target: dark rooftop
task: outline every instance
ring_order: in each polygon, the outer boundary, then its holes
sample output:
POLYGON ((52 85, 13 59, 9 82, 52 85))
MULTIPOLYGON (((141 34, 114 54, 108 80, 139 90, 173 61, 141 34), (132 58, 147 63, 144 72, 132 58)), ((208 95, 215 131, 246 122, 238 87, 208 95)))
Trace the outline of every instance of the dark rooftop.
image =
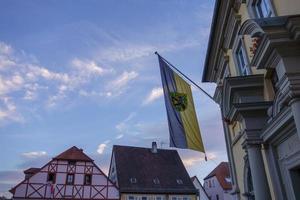
POLYGON ((137 193, 154 193, 185 194, 197 194, 197 190, 194 186, 176 150, 157 149, 157 153, 153 153, 150 148, 133 147, 125 146, 115 146, 113 147, 113 151, 115 158, 118 183, 121 192, 126 193, 126 192, 137 193), (135 184, 132 180, 132 179, 136 180, 135 184))

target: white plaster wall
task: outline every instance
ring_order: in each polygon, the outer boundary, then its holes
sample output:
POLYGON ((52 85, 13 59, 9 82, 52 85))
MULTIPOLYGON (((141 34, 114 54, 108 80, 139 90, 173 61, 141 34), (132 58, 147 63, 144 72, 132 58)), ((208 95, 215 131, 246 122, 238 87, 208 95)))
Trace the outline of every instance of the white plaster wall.
POLYGON ((64 173, 57 173, 56 176, 56 184, 65 184, 66 180, 66 174, 64 173))
POLYGON ((216 177, 214 176, 210 178, 205 180, 205 190, 208 195, 209 196, 211 200, 217 200, 216 195, 220 196, 219 197, 219 200, 224 200, 223 195, 223 190, 221 186, 220 186, 216 177), (211 183, 211 187, 209 187, 209 180, 211 183))
POLYGON ((198 200, 209 200, 209 199, 203 189, 200 184, 202 183, 199 183, 195 178, 193 182, 193 183, 196 188, 198 189, 199 193, 199 195, 197 197, 198 200))
MULTIPOLYGON (((67 161, 60 161, 56 162, 59 163, 57 167, 58 171, 56 174, 56 181, 54 187, 62 187, 66 187, 66 198, 71 197, 73 194, 74 186, 75 185, 79 185, 83 186, 81 194, 83 193, 85 198, 90 198, 90 190, 92 190, 92 193, 95 194, 102 189, 103 189, 103 186, 95 186, 99 190, 95 191, 91 186, 84 186, 84 173, 85 171, 84 166, 77 166, 86 164, 83 162, 76 162, 76 171, 75 175, 74 185, 71 185, 65 185, 66 181, 67 171, 67 161)), ((118 199, 119 197, 119 191, 112 183, 108 182, 107 178, 91 161, 85 165, 94 167, 93 168, 92 181, 92 185, 102 185, 106 186, 107 184, 111 185, 100 193, 105 196, 106 196, 108 192, 109 198, 118 199)), ((36 189, 40 188, 39 193, 43 195, 46 194, 46 198, 51 198, 52 194, 51 193, 51 184, 47 185, 48 169, 48 165, 43 167, 42 171, 39 172, 32 176, 28 181, 36 189)), ((14 197, 25 197, 27 185, 27 181, 23 182, 25 183, 19 185, 15 190, 15 193, 14 197)), ((27 195, 32 193, 31 198, 38 200, 40 194, 34 193, 34 189, 33 189, 29 185, 27 195)), ((102 195, 97 195, 96 198, 103 199, 102 195)), ((55 188, 55 195, 59 189, 55 188)), ((58 195, 57 198, 64 198, 58 195)), ((60 191, 64 192, 64 188, 60 191)))
POLYGON ((75 179, 74 184, 81 185, 85 184, 84 183, 84 174, 75 174, 75 179))

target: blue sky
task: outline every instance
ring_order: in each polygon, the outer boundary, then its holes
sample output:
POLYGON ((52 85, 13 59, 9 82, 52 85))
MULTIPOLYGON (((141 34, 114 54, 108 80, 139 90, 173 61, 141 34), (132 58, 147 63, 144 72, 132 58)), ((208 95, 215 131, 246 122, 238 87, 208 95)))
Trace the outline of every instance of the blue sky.
MULTIPOLYGON (((3 0, 0 3, 0 161, 0 193, 4 193, 9 188, 23 178, 22 171, 29 167, 39 167, 57 154, 74 145, 84 149, 87 154, 91 156, 104 171, 108 168, 112 145, 117 144, 150 147, 152 141, 156 141, 164 147, 168 148, 168 129, 157 58, 153 53, 157 51, 212 94, 215 86, 211 84, 200 84, 214 4, 213 0, 192 0, 188 1, 178 0, 152 1, 148 0, 104 1, 67 1, 40 1, 29 0, 25 1, 3 0)), ((220 161, 226 160, 225 144, 218 106, 198 90, 193 88, 198 117, 204 141, 210 161, 203 162, 203 154, 188 150, 179 150, 190 175, 196 175, 202 180, 220 161)))

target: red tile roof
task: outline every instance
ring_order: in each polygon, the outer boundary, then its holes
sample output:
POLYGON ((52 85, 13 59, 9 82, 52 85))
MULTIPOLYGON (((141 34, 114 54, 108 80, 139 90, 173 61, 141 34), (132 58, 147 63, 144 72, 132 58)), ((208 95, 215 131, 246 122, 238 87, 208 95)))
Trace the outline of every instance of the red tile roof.
POLYGON ((194 186, 176 150, 157 149, 157 153, 151 153, 151 148, 147 148, 123 146, 114 145, 113 150, 115 158, 117 177, 119 187, 121 193, 157 193, 180 194, 197 194, 197 190, 194 186), (136 181, 136 183, 129 182, 133 177, 136 181), (160 183, 154 183, 156 179, 160 183))
POLYGON ((78 148, 75 146, 72 147, 55 157, 52 159, 59 160, 65 160, 82 161, 88 161, 92 162, 93 160, 84 153, 83 154, 83 150, 78 148))
POLYGON ((232 186, 230 182, 226 181, 226 177, 227 178, 231 179, 230 178, 229 166, 228 162, 221 162, 212 172, 203 179, 205 180, 214 176, 217 178, 221 186, 224 190, 228 190, 232 189, 232 186))

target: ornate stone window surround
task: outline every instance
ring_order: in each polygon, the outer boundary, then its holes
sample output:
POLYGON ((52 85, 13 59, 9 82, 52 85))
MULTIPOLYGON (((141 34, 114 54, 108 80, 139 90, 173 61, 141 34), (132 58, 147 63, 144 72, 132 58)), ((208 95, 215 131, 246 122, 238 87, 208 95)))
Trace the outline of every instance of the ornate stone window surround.
POLYGON ((237 36, 236 40, 233 46, 233 58, 236 69, 240 77, 241 76, 250 75, 252 74, 250 64, 249 66, 250 62, 248 55, 246 51, 246 47, 244 43, 243 36, 237 36), (245 66, 242 66, 242 64, 238 56, 240 50, 242 52, 241 56, 242 55, 243 62, 245 63, 245 66), (242 68, 245 67, 245 69, 242 68), (246 71, 243 71, 244 70, 246 71))
POLYGON ((263 17, 260 12, 259 8, 260 4, 265 2, 269 8, 271 13, 272 14, 268 17, 272 17, 276 16, 276 13, 273 4, 272 0, 248 0, 247 3, 248 11, 251 19, 252 18, 265 18, 265 16, 263 17))

